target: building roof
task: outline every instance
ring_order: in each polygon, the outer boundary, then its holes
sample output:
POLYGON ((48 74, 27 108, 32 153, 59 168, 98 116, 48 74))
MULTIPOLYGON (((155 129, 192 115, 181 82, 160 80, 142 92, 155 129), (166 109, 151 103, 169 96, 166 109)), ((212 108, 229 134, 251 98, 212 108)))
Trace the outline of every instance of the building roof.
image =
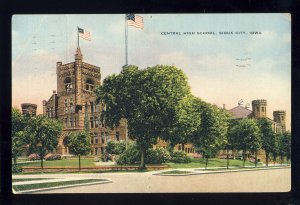
POLYGON ((233 108, 229 110, 228 111, 233 115, 233 119, 242 119, 250 117, 250 116, 252 113, 252 111, 246 108, 239 105, 239 106, 233 108))

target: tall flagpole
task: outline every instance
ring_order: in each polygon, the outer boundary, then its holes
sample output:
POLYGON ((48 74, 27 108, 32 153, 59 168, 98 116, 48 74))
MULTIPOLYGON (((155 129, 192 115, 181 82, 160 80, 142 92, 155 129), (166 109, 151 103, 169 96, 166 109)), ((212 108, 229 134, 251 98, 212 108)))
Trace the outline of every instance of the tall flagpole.
POLYGON ((79 27, 77 27, 77 43, 79 49, 79 27))
MULTIPOLYGON (((129 65, 128 64, 128 29, 127 18, 127 14, 125 14, 125 66, 129 65)), ((128 123, 126 118, 125 121, 125 143, 126 149, 127 151, 128 137, 128 123)))
POLYGON ((127 14, 125 14, 125 65, 128 65, 128 29, 127 18, 127 14))

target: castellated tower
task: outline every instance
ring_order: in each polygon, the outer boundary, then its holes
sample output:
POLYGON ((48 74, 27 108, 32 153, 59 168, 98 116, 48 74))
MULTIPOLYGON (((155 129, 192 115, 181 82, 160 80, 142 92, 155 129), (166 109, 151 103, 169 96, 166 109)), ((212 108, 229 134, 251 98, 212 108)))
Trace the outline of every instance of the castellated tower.
POLYGON ((259 99, 257 100, 253 100, 252 102, 252 106, 253 118, 260 118, 267 117, 267 111, 266 109, 267 105, 267 101, 263 99, 259 99))
POLYGON ((286 111, 282 110, 276 110, 278 111, 274 111, 273 114, 274 121, 281 125, 283 133, 284 132, 286 131, 286 111))
POLYGON ((21 103, 22 113, 24 115, 26 115, 31 117, 35 117, 36 115, 37 105, 35 104, 27 103, 23 103, 22 105, 21 103))

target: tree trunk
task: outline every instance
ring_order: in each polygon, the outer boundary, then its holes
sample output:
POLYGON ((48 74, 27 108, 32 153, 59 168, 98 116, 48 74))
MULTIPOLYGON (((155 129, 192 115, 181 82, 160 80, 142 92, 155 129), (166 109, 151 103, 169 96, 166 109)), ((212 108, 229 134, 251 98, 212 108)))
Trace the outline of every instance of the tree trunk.
POLYGON ((266 165, 268 168, 269 158, 269 154, 270 153, 266 152, 266 165))
POLYGON ((246 150, 243 150, 243 167, 245 167, 246 155, 246 150))
POLYGON ((276 156, 273 157, 274 165, 275 167, 276 161, 276 156))
POLYGON ((79 159, 79 171, 81 171, 81 158, 80 154, 78 155, 79 159))
POLYGON ((208 157, 206 157, 205 168, 206 169, 207 169, 208 161, 208 157))
POLYGON ((43 171, 43 158, 45 157, 41 156, 41 167, 43 171))
POLYGON ((229 150, 227 148, 227 170, 229 167, 229 150))
POLYGON ((259 152, 255 151, 255 167, 257 167, 257 157, 258 153, 259 152))
POLYGON ((141 150, 141 163, 139 167, 140 170, 142 170, 146 169, 145 162, 145 155, 146 151, 143 147, 141 150))
POLYGON ((280 156, 281 166, 283 163, 283 156, 282 155, 280 156))
POLYGON ((13 159, 14 164, 17 164, 17 158, 15 156, 13 159))

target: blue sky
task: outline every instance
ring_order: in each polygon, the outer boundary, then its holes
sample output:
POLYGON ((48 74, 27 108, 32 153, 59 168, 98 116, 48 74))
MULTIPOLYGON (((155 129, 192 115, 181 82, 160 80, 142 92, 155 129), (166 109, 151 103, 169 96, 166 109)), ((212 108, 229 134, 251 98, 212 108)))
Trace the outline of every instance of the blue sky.
MULTIPOLYGON (((235 107, 240 99, 244 100, 245 104, 257 99, 266 99, 268 103, 267 112, 271 119, 273 110, 287 110, 287 126, 290 130, 291 104, 291 19, 289 14, 139 14, 144 18, 144 30, 128 27, 129 32, 128 39, 129 63, 144 68, 158 64, 167 64, 176 66, 182 69, 188 77, 193 94, 208 102, 221 106, 225 104, 228 109, 235 107), (183 32, 214 32, 216 35, 183 35, 183 32), (161 32, 180 32, 182 35, 161 35, 161 32), (234 34, 221 35, 219 32, 233 32, 234 34), (251 35, 252 31, 262 34, 251 35), (236 34, 234 32, 244 32, 247 34, 236 34), (245 61, 235 60, 250 58, 245 61), (247 65, 240 68, 236 65, 247 65)), ((74 55, 77 45, 77 26, 90 31, 92 36, 92 42, 80 39, 80 46, 84 57, 84 61, 101 67, 102 79, 113 73, 119 73, 125 62, 125 28, 124 15, 15 15, 12 19, 12 100, 13 106, 20 107, 21 102, 29 102, 38 104, 38 113, 42 112, 42 100, 50 98, 52 90, 56 90, 56 61, 66 63, 74 61, 74 55)))

